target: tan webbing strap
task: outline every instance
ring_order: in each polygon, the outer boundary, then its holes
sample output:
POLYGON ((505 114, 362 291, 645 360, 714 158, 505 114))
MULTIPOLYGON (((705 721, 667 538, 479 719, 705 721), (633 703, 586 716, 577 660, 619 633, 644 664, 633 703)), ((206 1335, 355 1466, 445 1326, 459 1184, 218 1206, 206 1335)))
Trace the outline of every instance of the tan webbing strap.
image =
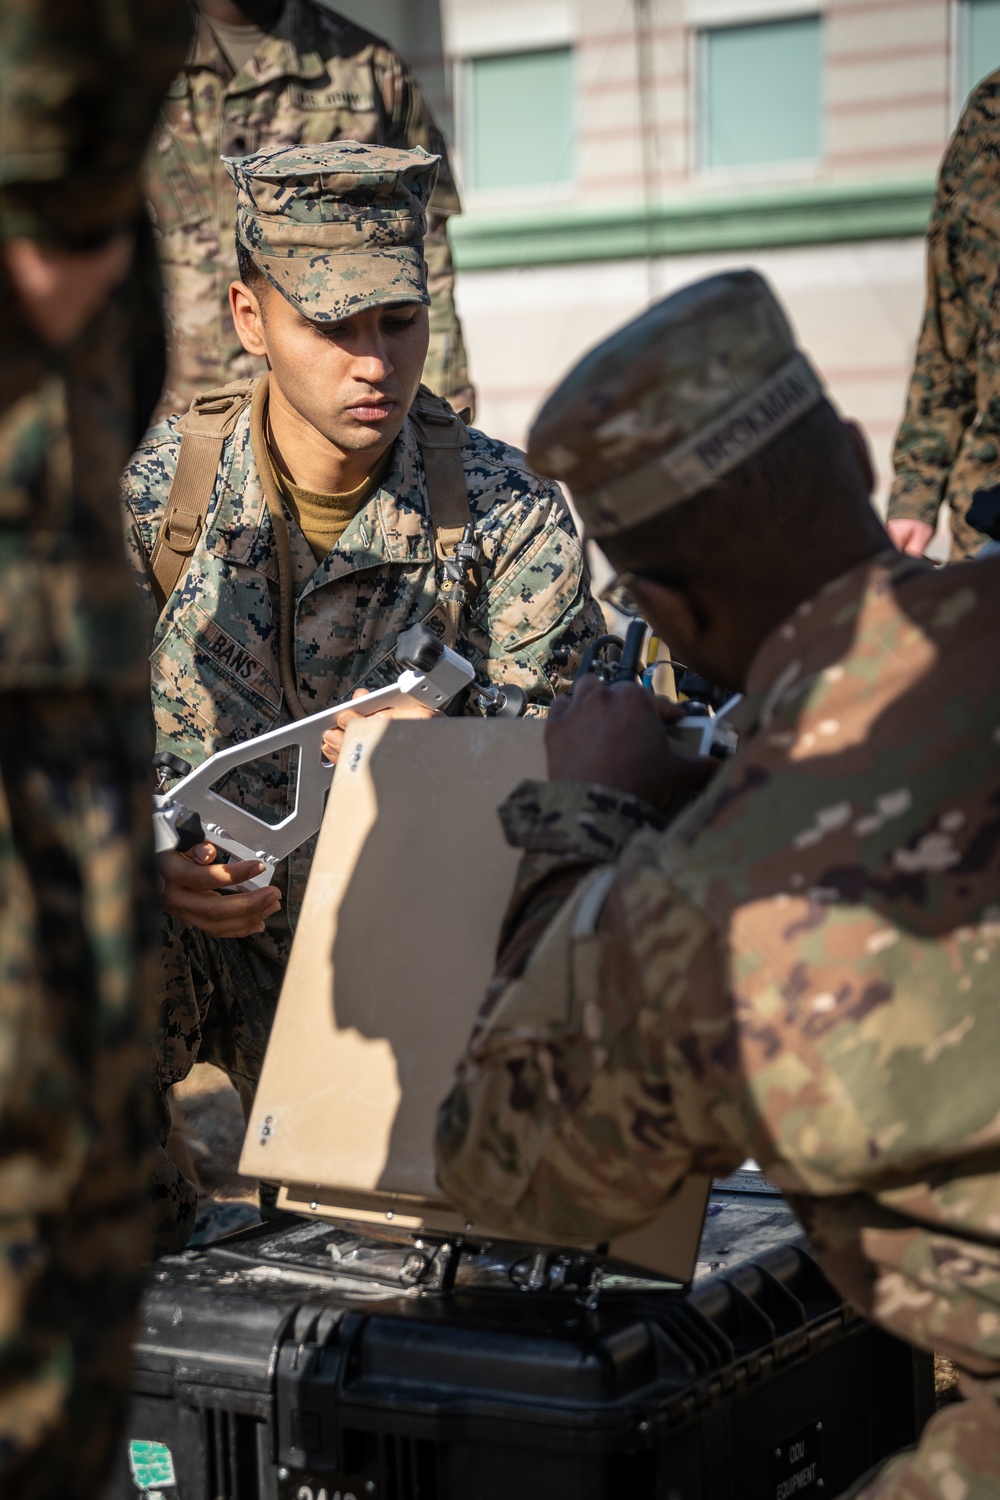
POLYGON ((462 451, 469 441, 465 425, 445 402, 421 385, 409 414, 415 428, 425 475, 431 523, 434 529, 436 555, 446 566, 439 587, 440 600, 444 607, 444 628, 442 638, 445 645, 454 648, 459 638, 465 606, 479 588, 475 570, 468 558, 461 561, 455 556, 465 532, 472 522, 462 451))
POLYGON ((182 437, 176 470, 149 563, 150 580, 160 613, 183 578, 204 528, 207 511, 214 489, 224 444, 251 398, 253 382, 243 380, 195 397, 189 410, 176 426, 182 437))
POLYGON ((440 398, 421 385, 409 415, 414 426, 421 451, 437 555, 440 560, 453 556, 465 530, 472 520, 462 454, 469 441, 465 425, 440 398))

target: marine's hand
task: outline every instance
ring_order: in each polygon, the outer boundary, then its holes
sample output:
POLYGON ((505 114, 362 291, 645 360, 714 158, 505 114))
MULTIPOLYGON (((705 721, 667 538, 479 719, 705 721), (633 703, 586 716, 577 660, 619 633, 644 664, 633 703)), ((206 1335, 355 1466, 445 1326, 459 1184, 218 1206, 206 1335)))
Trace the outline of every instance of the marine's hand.
POLYGON ((127 274, 133 249, 133 235, 122 232, 92 251, 68 252, 24 238, 13 238, 2 247, 6 267, 28 321, 47 342, 57 348, 70 344, 107 300, 111 293, 127 274))
POLYGON ((934 535, 934 527, 928 523, 917 519, 900 518, 887 521, 887 530, 894 544, 901 552, 916 556, 922 556, 934 535))
POLYGON ((714 760, 685 757, 671 746, 666 725, 684 716, 684 706, 656 696, 634 683, 605 684, 596 676, 586 676, 576 683, 571 695, 555 699, 544 726, 550 779, 566 778, 596 783, 635 795, 658 807, 665 807, 676 793, 700 790, 718 767, 714 760))
POLYGON ((215 863, 217 851, 211 843, 201 843, 183 854, 175 850, 158 856, 162 904, 170 914, 216 938, 238 938, 262 931, 265 918, 277 910, 281 902, 280 892, 272 885, 250 892, 231 893, 232 888, 261 873, 264 867, 257 861, 233 861, 226 865, 215 863))
MULTIPOLYGON (((338 727, 325 731, 322 744, 323 757, 329 764, 336 764, 343 746, 345 729, 354 721, 367 717, 375 719, 389 718, 406 719, 425 719, 437 716, 435 711, 412 700, 400 706, 383 710, 376 714, 365 716, 351 709, 345 709, 339 717, 337 723, 338 727)), ((367 696, 368 689, 357 689, 352 696, 356 698, 367 696)))

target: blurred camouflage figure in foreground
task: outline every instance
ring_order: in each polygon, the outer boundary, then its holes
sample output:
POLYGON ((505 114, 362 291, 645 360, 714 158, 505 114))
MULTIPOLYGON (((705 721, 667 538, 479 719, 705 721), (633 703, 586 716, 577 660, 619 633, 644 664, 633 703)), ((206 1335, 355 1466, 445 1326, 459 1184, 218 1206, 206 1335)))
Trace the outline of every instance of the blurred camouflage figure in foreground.
POLYGON ((672 749, 651 694, 587 679, 549 714, 550 783, 522 783, 501 810, 510 842, 526 851, 502 936, 498 971, 438 1126, 441 1185, 471 1217, 526 1239, 606 1240, 651 1218, 689 1172, 727 1173, 749 1155, 785 1190, 832 1279, 866 1313, 898 1335, 957 1361, 969 1400, 932 1420, 919 1451, 866 1492, 889 1500, 983 1500, 1000 1492, 1000 1121, 997 1079, 1000 801, 1000 559, 943 570, 893 551, 869 501, 872 476, 861 435, 837 417, 764 281, 749 271, 714 277, 668 298, 583 359, 540 412, 529 447, 535 464, 568 480, 584 520, 653 627, 697 671, 747 693, 740 748, 670 827, 660 811, 692 767, 672 749))
POLYGON ((460 411, 473 403, 462 332, 454 301, 454 274, 446 223, 461 207, 444 139, 406 62, 387 44, 316 0, 198 0, 200 15, 193 49, 169 93, 148 164, 148 186, 161 239, 160 249, 167 286, 170 348, 167 381, 160 409, 163 414, 185 411, 194 395, 230 381, 263 374, 263 364, 240 345, 229 314, 228 288, 237 275, 234 245, 236 191, 219 157, 240 158, 283 145, 311 145, 343 139, 400 147, 421 147, 442 160, 430 206, 426 249, 431 307, 431 335, 424 382, 460 411))
POLYGON ((997 174, 1000 167, 1000 75, 999 71, 983 81, 970 98, 942 165, 928 236, 927 300, 905 414, 894 448, 895 477, 888 506, 888 529, 898 547, 920 556, 934 535, 940 504, 950 506, 953 559, 972 555, 983 543, 983 536, 964 520, 976 490, 1000 483, 1000 362, 996 324, 995 287, 1000 259, 997 216, 997 174))
POLYGON ((135 244, 141 209, 140 164, 162 92, 184 51, 187 18, 173 0, 126 0, 91 6, 62 0, 8 0, 0 6, 0 800, 0 1492, 17 1500, 93 1498, 101 1487, 125 1396, 133 1319, 148 1242, 143 1221, 148 1030, 137 997, 136 972, 148 937, 149 736, 140 622, 123 550, 117 499, 118 475, 155 401, 164 352, 155 343, 157 291, 150 233, 135 244))
MULTIPOLYGON (((152 649, 152 689, 159 747, 197 765, 215 751, 396 679, 393 655, 400 632, 421 621, 475 665, 480 682, 517 684, 537 714, 571 681, 580 652, 602 629, 576 533, 563 496, 526 466, 523 455, 467 426, 419 383, 429 335, 423 237, 438 161, 425 153, 348 142, 272 150, 228 163, 236 185, 241 280, 231 286, 232 315, 244 348, 268 359, 269 375, 198 398, 189 414, 149 431, 123 477, 127 520, 137 571, 160 612, 152 649)), ((161 950, 159 1076, 163 1091, 186 1075, 199 1057, 225 1069, 250 1111, 315 843, 309 839, 263 891, 226 892, 264 868, 255 862, 218 863, 211 843, 160 857, 166 913, 161 950)), ((284 752, 231 773, 226 793, 270 820, 292 811, 288 755, 284 752)), ((163 1157, 156 1207, 158 1246, 185 1244, 196 1212, 196 1192, 163 1157)), ((342 732, 335 730, 326 751, 335 760, 342 732)))

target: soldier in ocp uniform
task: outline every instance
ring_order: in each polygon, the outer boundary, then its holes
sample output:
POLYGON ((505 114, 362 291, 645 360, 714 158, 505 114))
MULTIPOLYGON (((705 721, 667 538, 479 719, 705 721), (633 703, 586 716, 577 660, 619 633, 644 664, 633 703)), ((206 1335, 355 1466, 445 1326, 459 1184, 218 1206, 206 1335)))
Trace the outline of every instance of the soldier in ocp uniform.
MULTIPOLYGON (((474 664, 479 682, 515 684, 525 692, 529 713, 540 713, 571 680, 581 651, 603 629, 573 523, 559 490, 535 476, 521 454, 470 429, 419 382, 429 335, 423 236, 438 163, 425 152, 344 143, 269 151, 228 163, 236 186, 240 278, 230 289, 233 319, 243 346, 268 363, 268 376, 197 398, 189 414, 151 429, 125 473, 124 494, 136 567, 159 612, 152 656, 152 689, 159 747, 196 764, 214 751, 393 680, 395 642, 406 627, 422 621, 474 664), (466 532, 480 560, 465 563, 456 550, 466 532)), ((217 863, 212 845, 161 859, 166 916, 161 949, 160 1088, 166 1091, 200 1057, 224 1067, 250 1109, 314 846, 311 840, 263 892, 224 894, 263 866, 217 863)), ((228 792, 269 819, 291 812, 288 760, 278 756, 242 769, 228 792)), ((157 1212, 160 1246, 184 1243, 194 1217, 196 1194, 163 1160, 157 1212)), ((335 758, 343 732, 334 730, 326 749, 335 758)))
POLYGON ((221 157, 245 157, 278 146, 348 139, 400 148, 422 148, 442 159, 429 213, 427 253, 431 335, 424 381, 459 411, 474 406, 461 327, 454 303, 454 273, 446 224, 461 207, 444 139, 406 62, 387 44, 316 0, 198 0, 199 19, 192 51, 169 92, 148 163, 148 189, 155 213, 168 295, 170 338, 168 375, 160 412, 183 412, 196 393, 262 372, 261 361, 238 342, 229 313, 228 287, 238 274, 234 248, 236 194, 221 157))
POLYGON ((151 234, 143 219, 140 167, 161 97, 187 45, 186 15, 174 0, 120 0, 116 5, 83 5, 65 0, 22 0, 0 6, 0 1082, 0 1494, 16 1500, 92 1500, 102 1492, 127 1393, 131 1339, 148 1248, 147 1183, 148 988, 142 970, 153 932, 148 673, 141 649, 142 623, 121 542, 119 474, 151 414, 163 368, 161 295, 151 234))
POLYGON ((527 1241, 602 1242, 651 1219, 689 1172, 725 1175, 750 1155, 787 1194, 831 1278, 862 1311, 898 1335, 957 1361, 968 1400, 933 1418, 914 1457, 899 1459, 864 1493, 880 1500, 983 1500, 1000 1492, 1000 1013, 995 996, 1000 928, 1000 683, 1000 559, 942 570, 893 550, 869 500, 873 476, 860 434, 836 415, 765 282, 748 271, 710 278, 666 299, 584 358, 535 419, 528 455, 541 470, 567 478, 582 516, 642 612, 686 663, 745 694, 740 748, 674 823, 663 812, 694 767, 674 750, 663 723, 676 712, 638 687, 585 681, 551 711, 546 731, 551 781, 522 784, 500 811, 511 843, 525 852, 501 941, 498 970, 438 1125, 440 1184, 469 1218, 527 1241))
POLYGON ((888 507, 888 530, 901 550, 920 556, 933 537, 941 504, 949 506, 953 559, 972 555, 983 543, 983 536, 964 519, 977 488, 1000 484, 1000 340, 996 320, 996 286, 1000 263, 1000 207, 997 195, 997 162, 1000 155, 1000 74, 985 78, 971 96, 942 165, 927 240, 927 299, 903 422, 897 435, 893 458, 895 474, 888 507))

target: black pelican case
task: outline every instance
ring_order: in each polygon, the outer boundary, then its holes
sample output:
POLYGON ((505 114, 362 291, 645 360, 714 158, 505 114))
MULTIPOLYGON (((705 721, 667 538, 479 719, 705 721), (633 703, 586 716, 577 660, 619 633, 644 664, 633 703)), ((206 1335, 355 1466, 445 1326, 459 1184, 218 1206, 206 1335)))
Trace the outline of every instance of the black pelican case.
POLYGON ((134 1398, 110 1500, 510 1500, 795 1500, 811 1495, 833 1497, 883 1457, 915 1441, 934 1406, 931 1362, 849 1310, 801 1244, 786 1241, 706 1276, 689 1289, 666 1286, 567 1255, 527 1247, 389 1243, 313 1220, 286 1219, 156 1263, 136 1345, 134 1398))

